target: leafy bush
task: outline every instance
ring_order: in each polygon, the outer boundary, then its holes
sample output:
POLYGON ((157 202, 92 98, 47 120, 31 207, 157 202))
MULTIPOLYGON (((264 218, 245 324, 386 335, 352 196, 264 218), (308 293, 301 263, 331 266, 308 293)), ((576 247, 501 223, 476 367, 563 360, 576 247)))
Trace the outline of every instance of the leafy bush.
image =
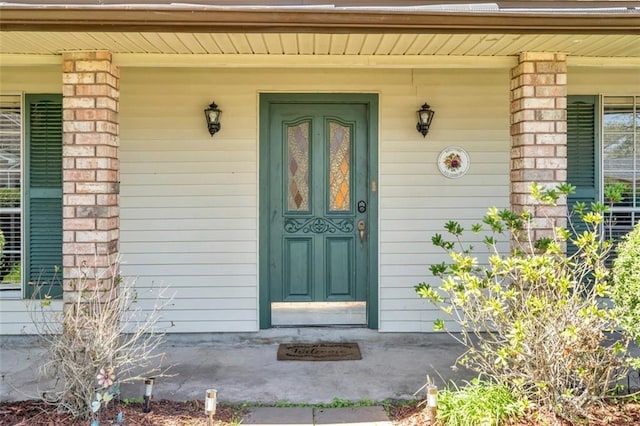
POLYGON ((471 425, 498 426, 508 419, 514 419, 524 415, 527 404, 513 395, 510 389, 503 385, 496 384, 492 382, 480 380, 476 378, 461 388, 454 386, 443 389, 438 395, 438 403, 437 420, 447 426, 466 426, 471 425))
POLYGON ((81 418, 91 417, 96 425, 100 408, 107 405, 119 392, 119 384, 162 376, 166 370, 160 369, 164 353, 157 351, 164 340, 165 333, 156 326, 160 311, 171 301, 161 289, 152 309, 145 311, 137 305, 138 295, 133 282, 120 281, 117 265, 108 271, 113 278, 108 278, 96 268, 81 268, 76 279, 69 285, 77 294, 76 300, 68 301, 62 313, 53 309, 49 299, 31 301, 30 312, 39 337, 43 340, 48 351, 40 370, 42 378, 55 378, 54 387, 43 393, 45 401, 55 405, 60 410, 81 418))
POLYGON ((0 207, 16 207, 20 205, 20 189, 16 188, 0 188, 0 207))
MULTIPOLYGON (((481 264, 473 254, 473 247, 463 245, 464 227, 452 220, 445 225, 452 241, 437 233, 432 239, 433 244, 447 251, 452 261, 431 266, 431 272, 441 280, 436 287, 424 282, 416 287, 417 293, 438 305, 462 332, 451 335, 468 348, 458 362, 488 377, 541 407, 545 407, 565 416, 583 415, 588 405, 606 396, 616 381, 626 373, 627 337, 607 333, 617 325, 614 313, 601 300, 610 294, 610 274, 604 262, 611 245, 601 239, 599 233, 607 208, 601 203, 593 203, 589 210, 584 203, 577 203, 573 211, 585 223, 584 231, 573 237, 568 228, 556 227, 551 236, 535 239, 534 217, 528 212, 517 214, 509 210, 489 209, 481 223, 471 227, 474 233, 484 233, 484 242, 489 252, 485 265, 481 264), (498 248, 498 242, 511 240, 511 253, 504 254, 498 248), (568 240, 578 248, 575 254, 567 257, 565 249, 568 240)), ((532 185, 532 196, 541 206, 555 206, 558 200, 571 192, 574 188, 565 184, 552 190, 532 185)), ((436 329, 445 330, 450 323, 438 319, 436 329)))
POLYGON ((616 313, 620 319, 620 325, 640 346, 640 224, 638 224, 623 240, 617 247, 617 256, 614 262, 613 270, 614 282, 612 294, 616 313))
POLYGON ((11 269, 8 274, 3 277, 2 279, 2 283, 20 283, 21 281, 21 264, 22 263, 18 262, 11 267, 11 269))

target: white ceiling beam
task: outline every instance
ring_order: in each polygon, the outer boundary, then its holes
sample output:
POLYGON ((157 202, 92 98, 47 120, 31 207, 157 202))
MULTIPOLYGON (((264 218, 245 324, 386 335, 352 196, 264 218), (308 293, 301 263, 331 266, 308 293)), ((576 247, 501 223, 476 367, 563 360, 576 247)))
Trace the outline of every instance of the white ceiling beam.
MULTIPOLYGON (((374 55, 259 55, 251 54, 221 55, 141 54, 121 54, 115 53, 112 58, 119 67, 175 67, 198 68, 251 68, 255 67, 318 68, 384 68, 389 69, 464 68, 468 69, 477 68, 511 68, 517 64, 517 58, 509 56, 424 56, 414 55, 410 56, 374 55)), ((640 69, 640 57, 584 57, 568 56, 567 60, 570 67, 587 67, 633 69, 640 69)), ((49 66, 62 64, 62 55, 20 54, 0 54, 0 66, 49 66)))
POLYGON ((517 58, 508 56, 494 57, 454 56, 384 55, 280 55, 258 54, 238 54, 230 55, 216 54, 212 55, 148 54, 113 54, 114 62, 121 67, 143 67, 147 66, 164 67, 200 67, 223 68, 281 67, 292 68, 436 68, 509 68, 517 65, 517 58))
POLYGON ((26 54, 9 54, 5 53, 0 55, 0 66, 4 67, 7 66, 40 66, 61 65, 63 61, 61 55, 26 54))
POLYGON ((585 57, 567 56, 567 65, 570 67, 594 67, 603 68, 640 69, 640 57, 585 57))

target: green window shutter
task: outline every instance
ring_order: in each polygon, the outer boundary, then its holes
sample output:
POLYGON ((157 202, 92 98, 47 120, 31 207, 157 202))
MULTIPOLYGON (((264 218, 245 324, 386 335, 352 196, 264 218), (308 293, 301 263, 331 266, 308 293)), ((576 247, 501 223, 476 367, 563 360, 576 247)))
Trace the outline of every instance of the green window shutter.
POLYGON ((25 99, 26 115, 25 186, 26 190, 25 203, 25 262, 24 272, 26 279, 26 297, 32 297, 35 290, 39 287, 38 298, 47 295, 56 298, 62 297, 62 276, 57 272, 62 266, 62 95, 27 95, 25 99))
MULTIPOLYGON (((589 206, 591 202, 598 200, 598 193, 599 183, 597 164, 598 166, 598 156, 599 113, 597 96, 569 96, 567 104, 567 181, 576 187, 576 192, 567 198, 569 213, 577 202, 584 202, 589 206)), ((584 231, 584 226, 577 218, 573 218, 577 233, 584 231)), ((576 248, 570 244, 568 248, 568 254, 573 254, 576 248)))

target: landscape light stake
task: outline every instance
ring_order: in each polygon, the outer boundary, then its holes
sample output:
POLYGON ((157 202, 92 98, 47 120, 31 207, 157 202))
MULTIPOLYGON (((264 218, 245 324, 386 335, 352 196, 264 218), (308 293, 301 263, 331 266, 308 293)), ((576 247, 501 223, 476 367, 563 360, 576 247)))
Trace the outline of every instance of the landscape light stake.
POLYGON ((152 394, 153 390, 154 378, 149 378, 144 381, 145 385, 144 398, 143 413, 147 413, 151 412, 151 404, 152 394))
POLYGON ((437 386, 431 384, 427 386, 426 390, 427 398, 427 405, 428 413, 430 424, 436 424, 437 406, 437 392, 438 394, 437 386))
POLYGON ((208 426, 213 426, 213 418, 216 412, 217 402, 217 390, 213 389, 206 390, 205 405, 205 413, 208 417, 208 426))

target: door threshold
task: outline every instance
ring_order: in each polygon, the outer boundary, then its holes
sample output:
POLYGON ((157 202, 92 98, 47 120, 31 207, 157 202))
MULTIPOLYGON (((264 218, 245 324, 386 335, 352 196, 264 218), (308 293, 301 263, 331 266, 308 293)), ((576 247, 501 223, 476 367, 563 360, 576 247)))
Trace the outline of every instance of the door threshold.
POLYGON ((342 329, 365 329, 368 327, 364 324, 335 324, 321 325, 323 324, 315 325, 306 325, 274 325, 270 328, 277 329, 305 329, 312 328, 317 329, 321 328, 342 329))
POLYGON ((271 305, 271 327, 326 327, 331 326, 350 327, 366 327, 367 323, 366 314, 366 302, 359 302, 348 301, 344 302, 273 302, 271 305))

